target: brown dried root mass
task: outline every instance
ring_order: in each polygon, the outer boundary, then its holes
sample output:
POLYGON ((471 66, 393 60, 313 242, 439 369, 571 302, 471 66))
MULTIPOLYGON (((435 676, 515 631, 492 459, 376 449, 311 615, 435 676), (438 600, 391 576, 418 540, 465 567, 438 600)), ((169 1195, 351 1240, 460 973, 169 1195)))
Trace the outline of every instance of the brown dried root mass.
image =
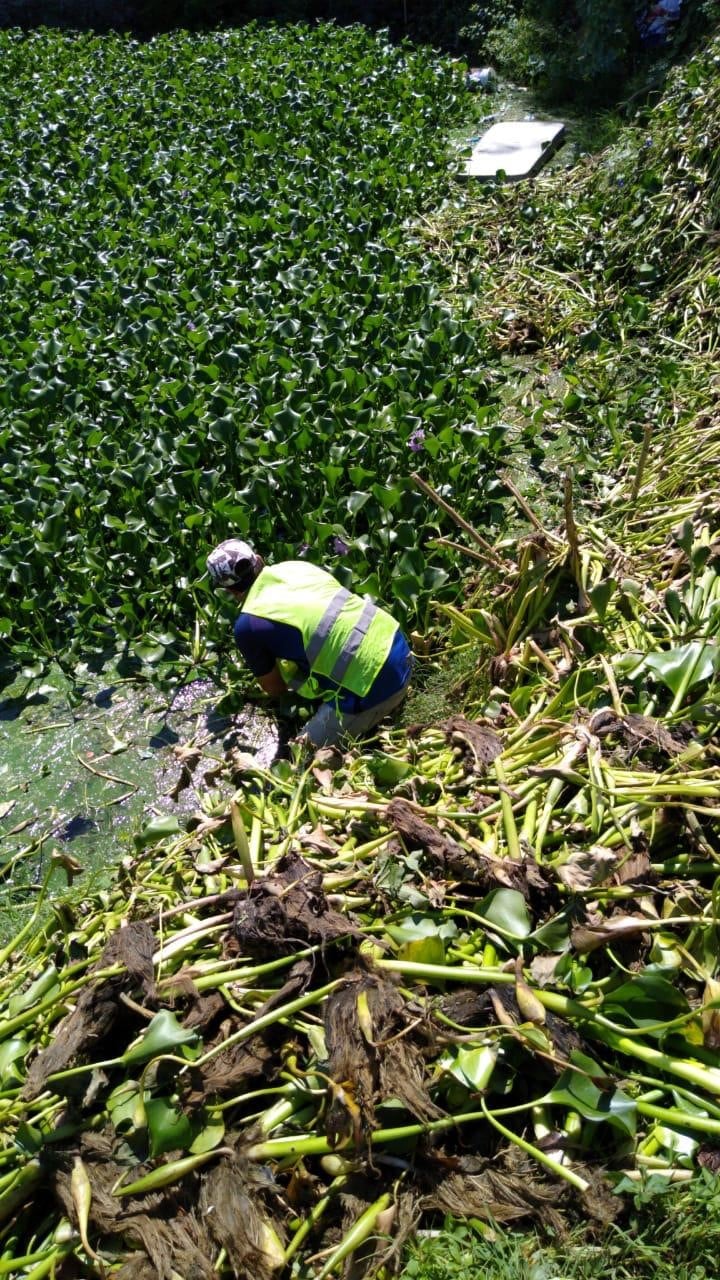
POLYGON ((395 797, 387 807, 386 816, 402 837, 409 849, 422 849, 436 874, 465 883, 471 883, 482 893, 499 886, 517 889, 535 909, 546 911, 552 908, 558 897, 556 887, 531 857, 520 860, 494 858, 465 849, 420 817, 407 801, 395 797))
POLYGON ((501 754, 503 747, 501 739, 493 729, 482 723, 469 721, 461 715, 454 715, 440 725, 451 744, 462 748, 467 762, 474 772, 482 772, 501 754))
POLYGON ((429 1039, 424 1026, 413 1026, 402 998, 392 984, 375 976, 356 972, 328 1000, 325 1012, 325 1033, 329 1060, 328 1071, 331 1081, 325 1128, 331 1141, 336 1143, 351 1136, 358 1141, 375 1127, 375 1103, 383 1099, 398 1098, 418 1120, 430 1120, 443 1114, 430 1097, 425 1082, 425 1052, 429 1039))
POLYGON ((188 1101, 195 1104, 202 1104, 209 1098, 252 1088, 273 1077, 279 1062, 279 1054, 258 1034, 244 1043, 233 1045, 216 1055, 199 1071, 193 1071, 193 1090, 188 1101))
POLYGON ((456 1024, 466 1027, 484 1025, 487 1020, 487 1011, 489 1007, 489 1000, 486 992, 473 988, 458 988, 443 996, 438 1002, 438 1006, 442 1013, 456 1024))
POLYGON ((277 1269, 273 1262, 272 1242, 274 1233, 278 1234, 278 1225, 271 1217, 266 1204, 272 1186, 269 1174, 265 1175, 262 1169, 237 1157, 217 1165, 202 1181, 199 1204, 202 1220, 216 1247, 224 1249, 236 1276, 262 1280, 269 1280, 277 1269))
POLYGON ((194 994, 191 1006, 183 1019, 183 1026, 188 1030, 195 1030, 201 1033, 206 1033, 227 1011, 226 1002, 218 992, 211 992, 206 995, 194 994))
MULTIPOLYGON (((115 1140, 107 1133, 87 1133, 81 1138, 81 1154, 92 1188, 88 1236, 95 1247, 112 1253, 134 1250, 119 1273, 129 1280, 171 1280, 173 1273, 187 1280, 215 1280, 214 1263, 221 1248, 225 1250, 234 1275, 245 1280, 268 1280, 277 1270, 277 1251, 281 1243, 282 1229, 272 1216, 272 1203, 280 1198, 268 1172, 238 1155, 222 1161, 183 1184, 136 1197, 117 1198, 111 1191, 124 1169, 114 1158, 115 1140)), ((59 1167, 51 1176, 51 1189, 64 1212, 76 1226, 77 1216, 71 1190, 71 1169, 74 1152, 59 1152, 59 1167)))
POLYGON ((127 1016, 127 1009, 120 999, 121 994, 140 991, 145 1002, 152 1001, 154 994, 154 974, 152 957, 155 947, 154 934, 147 923, 140 922, 124 927, 111 936, 94 968, 96 972, 121 963, 125 971, 116 976, 90 983, 82 992, 73 1011, 54 1028, 52 1044, 35 1058, 29 1070, 23 1094, 24 1099, 32 1099, 42 1092, 49 1076, 65 1068, 76 1057, 95 1048, 98 1042, 111 1032, 120 1015, 127 1016))
MULTIPOLYGON (((193 1213, 187 1185, 156 1192, 140 1197, 115 1197, 112 1188, 126 1169, 114 1161, 112 1140, 104 1134, 84 1134, 82 1140, 82 1156, 92 1189, 88 1235, 95 1248, 102 1245, 121 1251, 128 1248, 141 1251, 143 1269, 132 1273, 149 1276, 154 1280, 171 1280, 173 1271, 189 1280, 216 1280, 212 1262, 215 1250, 202 1224, 193 1213)), ((55 1171, 50 1180, 51 1190, 71 1222, 77 1227, 77 1217, 71 1190, 71 1156, 60 1156, 63 1167, 55 1171)))
POLYGON ((609 707, 593 717, 590 727, 598 736, 617 735, 627 749, 625 758, 632 759, 640 753, 648 750, 653 754, 672 758, 682 753, 691 737, 689 726, 680 725, 675 727, 675 732, 671 733, 662 723, 651 717, 635 713, 619 717, 609 707))
POLYGON ((483 886, 486 890, 499 886, 515 889, 522 894, 534 912, 543 915, 555 908, 559 902, 557 887, 546 870, 538 865, 532 856, 518 860, 507 858, 488 859, 483 886))
POLYGON ((133 1253, 127 1257, 125 1262, 114 1275, 114 1280, 157 1280, 157 1271, 148 1260, 147 1256, 141 1253, 133 1253))
POLYGON ((326 946, 349 936, 360 940, 362 935, 348 919, 331 908, 323 891, 321 873, 295 853, 289 853, 278 862, 276 872, 262 880, 256 880, 243 900, 236 904, 232 930, 242 952, 260 960, 291 954, 299 946, 319 944, 326 946))
MULTIPOLYGON (((492 1160, 470 1158, 465 1161, 469 1169, 448 1173, 442 1167, 436 1185, 424 1195, 420 1203, 421 1210, 435 1210, 458 1217, 477 1217, 503 1223, 531 1218, 559 1233, 563 1233, 563 1219, 557 1208, 568 1193, 555 1181, 546 1181, 537 1175, 538 1166, 515 1147, 510 1146, 492 1160)), ((426 1183, 434 1177, 433 1161, 430 1157, 424 1176, 426 1183)))
POLYGON ((310 987, 315 968, 312 956, 301 959, 294 964, 289 971, 287 979, 279 989, 266 999, 256 1016, 260 1018, 275 1008, 281 1006, 302 994, 310 987))
MULTIPOLYGON (((475 989, 460 989, 443 996, 438 1005, 443 1014, 459 1025, 465 1027, 482 1027, 496 1024, 500 1021, 509 1026, 522 1024, 526 1020, 518 1005, 514 990, 510 987, 499 987, 479 991, 475 989)), ((555 1070, 560 1070, 573 1052, 580 1051, 589 1052, 588 1047, 572 1025, 555 1014, 547 1012, 545 1016, 544 1029, 558 1062, 554 1065, 547 1057, 543 1060, 555 1070)), ((438 1031, 443 1032, 443 1025, 438 1023, 438 1031)))
POLYGON ((431 861, 433 869, 450 878, 461 881, 475 881, 483 878, 489 860, 469 853, 454 841, 440 833, 437 829, 419 817, 409 803, 399 798, 394 798, 386 809, 386 818, 394 826, 410 849, 421 849, 431 861))

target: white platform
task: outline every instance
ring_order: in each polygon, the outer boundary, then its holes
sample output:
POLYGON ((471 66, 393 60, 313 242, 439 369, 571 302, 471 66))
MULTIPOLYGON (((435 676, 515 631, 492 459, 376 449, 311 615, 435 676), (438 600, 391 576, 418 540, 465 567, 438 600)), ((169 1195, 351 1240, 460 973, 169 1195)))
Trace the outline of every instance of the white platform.
POLYGON ((501 169, 509 179, 518 179, 530 175, 546 161, 559 142, 566 128, 562 122, 518 121, 506 121, 492 125, 475 145, 463 171, 464 176, 487 179, 494 178, 501 169))

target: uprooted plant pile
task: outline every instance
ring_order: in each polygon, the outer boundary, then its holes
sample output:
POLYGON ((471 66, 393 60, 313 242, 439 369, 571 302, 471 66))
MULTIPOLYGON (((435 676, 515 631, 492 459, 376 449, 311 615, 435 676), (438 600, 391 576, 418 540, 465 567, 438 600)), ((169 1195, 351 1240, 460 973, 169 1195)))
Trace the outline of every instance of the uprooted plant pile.
POLYGON ((380 745, 263 768, 229 748, 224 779, 180 836, 137 844, 111 891, 75 912, 60 904, 42 925, 40 911, 4 951, 0 1057, 3 1136, 0 1208, 3 1255, 27 1275, 110 1273, 119 1277, 306 1276, 392 1271, 409 1231, 445 1213, 510 1221, 534 1218, 561 1231, 568 1213, 607 1223, 621 1202, 616 1192, 649 1174, 681 1180, 720 1161, 718 909, 720 767, 717 762, 720 493, 706 483, 716 464, 716 413, 643 450, 595 523, 577 517, 568 478, 563 528, 548 528, 518 494, 530 532, 513 550, 465 530, 487 567, 462 612, 447 606, 453 644, 492 668, 493 689, 467 676, 463 715, 382 735, 380 745))

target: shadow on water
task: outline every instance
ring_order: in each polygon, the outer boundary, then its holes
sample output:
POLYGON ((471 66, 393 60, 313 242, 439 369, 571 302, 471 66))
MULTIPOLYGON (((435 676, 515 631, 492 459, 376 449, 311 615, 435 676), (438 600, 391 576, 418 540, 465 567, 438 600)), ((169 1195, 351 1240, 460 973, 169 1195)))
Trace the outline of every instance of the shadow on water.
POLYGON ((116 669, 120 677, 125 678, 131 678, 135 676, 139 676, 143 669, 142 661, 130 652, 127 647, 116 663, 116 669))
POLYGON ((87 834, 91 831, 97 830, 97 823, 85 815, 77 814, 72 818, 57 832, 57 838, 62 841, 71 842, 79 836, 87 834))
POLYGON ((93 699, 94 703, 97 707, 106 708, 111 706, 114 693, 116 692, 116 686, 110 686, 99 691, 93 699))
POLYGON ((25 699, 19 698, 8 698, 0 701, 0 721, 12 721, 17 719, 26 707, 26 703, 25 699))
POLYGON ((155 751, 161 750, 167 747, 174 745, 180 741, 179 735, 166 724, 149 739, 149 746, 155 751))

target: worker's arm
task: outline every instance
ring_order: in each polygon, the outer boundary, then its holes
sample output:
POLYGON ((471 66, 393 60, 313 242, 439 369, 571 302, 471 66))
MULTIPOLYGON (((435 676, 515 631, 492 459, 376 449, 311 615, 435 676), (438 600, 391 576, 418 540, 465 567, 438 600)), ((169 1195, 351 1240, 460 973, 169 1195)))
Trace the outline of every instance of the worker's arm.
POLYGON ((276 636, 278 625, 242 611, 234 624, 234 635, 239 650, 246 664, 254 675, 263 691, 273 697, 278 697, 287 691, 288 686, 277 664, 276 655, 277 651, 276 636))
POLYGON ((265 675, 257 677, 260 685, 264 692, 271 696, 279 696, 287 691, 287 686, 276 664, 271 671, 265 675))

